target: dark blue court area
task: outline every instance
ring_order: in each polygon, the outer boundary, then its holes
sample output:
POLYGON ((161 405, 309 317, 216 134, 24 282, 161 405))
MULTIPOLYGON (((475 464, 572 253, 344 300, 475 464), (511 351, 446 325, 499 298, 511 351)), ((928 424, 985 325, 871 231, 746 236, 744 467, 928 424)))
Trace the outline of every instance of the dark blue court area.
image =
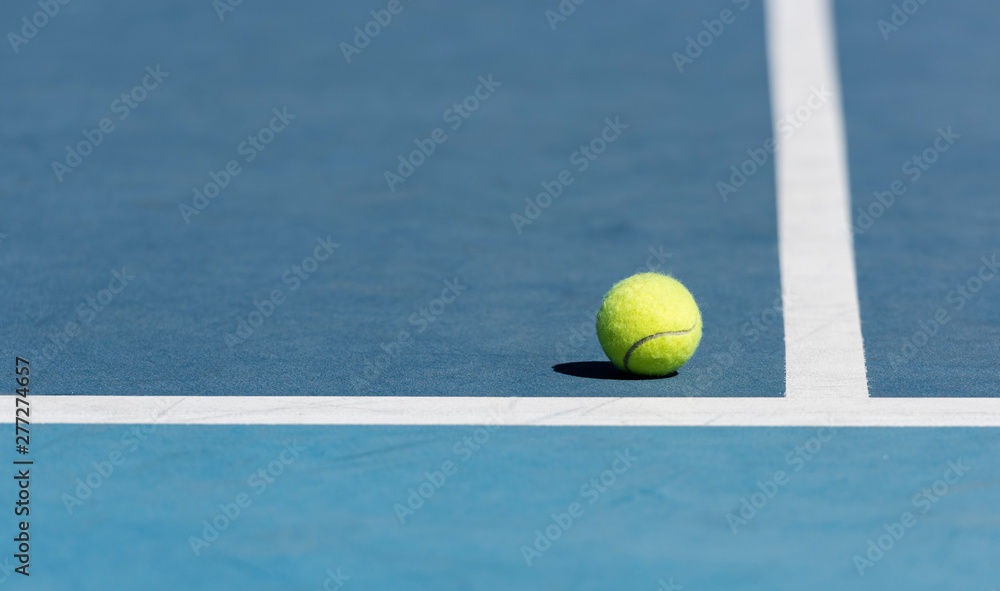
POLYGON ((984 65, 1000 59, 1000 38, 994 33, 1000 25, 1000 7, 986 2, 928 3, 913 14, 892 19, 894 2, 836 2, 851 173, 857 268, 870 393, 874 396, 996 396, 1000 365, 1000 255, 1000 181, 994 171, 1000 128, 995 99, 1000 90, 1000 77, 988 74, 984 65))
POLYGON ((717 189, 751 148, 771 137, 762 5, 733 6, 735 22, 681 74, 668 57, 702 29, 701 19, 730 5, 585 5, 552 31, 542 5, 527 2, 492 4, 408 3, 359 54, 344 50, 376 5, 304 3, 279 8, 245 4, 219 22, 209 2, 185 2, 152 6, 70 5, 2 67, 17 83, 0 91, 8 118, 3 260, 4 350, 38 360, 37 394, 188 395, 780 396, 785 385, 773 170, 763 165, 734 195, 717 189), (705 327, 702 348, 677 379, 653 381, 602 380, 610 369, 593 333, 593 316, 609 286, 638 269, 670 272, 690 287, 702 309, 705 327), (87 156, 87 137, 104 136, 87 156))

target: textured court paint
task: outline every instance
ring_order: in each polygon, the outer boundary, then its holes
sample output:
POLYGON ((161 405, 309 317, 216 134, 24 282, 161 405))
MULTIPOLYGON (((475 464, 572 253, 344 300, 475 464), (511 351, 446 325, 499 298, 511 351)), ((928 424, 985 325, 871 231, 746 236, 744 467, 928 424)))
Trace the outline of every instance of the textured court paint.
POLYGON ((771 0, 767 1, 769 66, 774 126, 782 289, 792 299, 784 314, 786 345, 786 397, 851 401, 868 398, 864 349, 859 311, 853 245, 848 222, 850 199, 834 27, 829 0, 771 0), (816 89, 830 96, 814 109, 816 89), (798 117, 799 127, 782 124, 790 114, 798 117), (809 113, 808 118, 798 115, 800 108, 809 113))
MULTIPOLYGON (((538 2, 412 3, 349 65, 338 49, 378 6, 347 3, 242 4, 221 23, 204 0, 120 5, 108 2, 72 3, 17 55, 4 60, 0 104, 10 124, 0 129, 7 162, 0 171, 3 241, 0 245, 0 355, 39 358, 39 351, 124 264, 137 278, 33 379, 37 394, 215 395, 780 396, 784 386, 783 329, 772 308, 779 288, 773 173, 765 166, 724 203, 715 185, 770 135, 762 6, 754 1, 744 13, 728 0, 675 3, 589 3, 553 32, 538 2), (648 265, 674 274, 692 290, 704 312, 704 344, 676 379, 647 381, 592 380, 555 373, 553 364, 604 360, 593 329, 593 315, 610 285, 648 265), (61 185, 49 165, 108 112, 110 103, 157 63, 171 75, 61 185), (737 20, 681 75, 670 58, 724 8, 736 9, 737 20), (244 171, 187 226, 177 209, 231 159, 239 159, 244 171), (393 193, 382 176, 438 126, 449 138, 393 193), (236 147, 284 105, 297 118, 252 162, 244 163, 236 147), (566 168, 576 180, 519 235, 510 219, 566 168), (456 130, 442 120, 445 110, 474 91, 480 77, 492 74, 502 85, 456 130), (294 294, 280 278, 329 236, 340 247, 294 294), (288 298, 246 341, 230 350, 224 340, 277 287, 288 298), (568 159, 617 117, 629 127, 582 173, 568 159), (456 279, 465 290, 426 325, 419 315, 456 279), (397 345, 402 330, 410 333, 409 345, 397 345)), ((2 3, 0 22, 15 23, 37 4, 2 3)))
POLYGON ((876 22, 889 21, 897 2, 882 0, 836 3, 851 172, 854 224, 869 227, 856 237, 860 297, 872 397, 939 396, 1000 397, 1000 270, 985 269, 984 276, 993 275, 970 300, 957 293, 957 287, 971 281, 976 288, 983 257, 1000 262, 1000 177, 996 174, 1000 148, 1000 113, 997 108, 1000 85, 995 66, 1000 62, 1000 5, 985 0, 926 4, 885 40, 876 22), (948 147, 926 171, 912 162, 910 167, 921 174, 918 180, 902 169, 905 162, 935 145, 948 147), (874 194, 889 192, 897 179, 904 190, 885 209, 874 194), (950 127, 960 137, 951 144, 936 138, 950 127), (941 309, 948 323, 936 330, 930 325, 941 309), (869 221, 859 217, 859 208, 878 214, 869 221), (923 325, 936 334, 926 341, 919 334, 923 325), (904 350, 904 339, 923 347, 904 350))
MULTIPOLYGON (((832 433, 815 429, 541 429, 504 427, 477 435, 475 428, 192 427, 159 425, 137 445, 128 425, 38 427, 38 468, 33 485, 33 572, 29 588, 46 590, 260 590, 321 588, 328 568, 350 576, 342 590, 501 589, 553 590, 656 589, 661 578, 691 589, 737 589, 760 591, 925 589, 990 589, 1000 577, 995 551, 1000 542, 1000 520, 996 508, 996 477, 1000 470, 1000 440, 996 429, 841 429, 832 433), (916 513, 917 524, 861 578, 852 564, 852 556, 866 551, 867 542, 907 510, 916 513), (582 503, 583 515, 529 568, 518 552, 574 500, 582 503), (786 471, 789 480, 735 536, 725 518, 779 470, 786 471), (197 558, 188 541, 243 492, 253 503, 197 558), (448 460, 458 468, 403 526, 393 509, 448 460), (115 450, 123 453, 123 463, 69 516, 62 500, 115 450), (925 515, 911 499, 944 475, 950 461, 970 468, 925 515), (304 449, 262 490, 247 485, 250 475, 274 462, 290 442, 304 449), (581 496, 581 487, 613 466, 618 452, 635 459, 603 494, 581 496), (807 460, 788 462, 787 455, 808 445, 807 460), (483 443, 475 450, 454 446, 477 436, 483 443), (817 450, 811 438, 828 440, 817 450)), ((14 480, 3 478, 0 493, 12 499, 14 480)), ((4 531, 14 531, 9 510, 0 521, 4 531)))

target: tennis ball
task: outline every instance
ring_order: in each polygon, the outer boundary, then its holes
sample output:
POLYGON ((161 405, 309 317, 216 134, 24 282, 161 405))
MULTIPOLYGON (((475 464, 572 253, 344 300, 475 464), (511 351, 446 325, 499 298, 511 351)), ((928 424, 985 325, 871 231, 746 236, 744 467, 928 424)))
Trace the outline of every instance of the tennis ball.
POLYGON ((663 376, 674 372, 690 359, 699 344, 702 334, 702 321, 699 309, 691 293, 678 281, 666 275, 648 272, 631 276, 615 284, 605 296, 597 317, 597 334, 603 350, 614 365, 624 372, 649 376, 663 376))

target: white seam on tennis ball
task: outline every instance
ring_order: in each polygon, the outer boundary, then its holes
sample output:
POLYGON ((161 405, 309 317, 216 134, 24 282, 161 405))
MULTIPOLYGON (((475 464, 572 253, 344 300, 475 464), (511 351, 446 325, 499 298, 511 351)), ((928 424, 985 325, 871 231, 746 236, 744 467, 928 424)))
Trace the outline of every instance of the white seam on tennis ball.
POLYGON ((624 356, 623 361, 623 366, 627 372, 628 370, 628 361, 631 354, 641 345, 653 339, 665 336, 674 336, 687 334, 693 331, 699 326, 697 322, 691 328, 683 331, 671 332, 663 332, 650 335, 642 338, 631 346, 624 356))

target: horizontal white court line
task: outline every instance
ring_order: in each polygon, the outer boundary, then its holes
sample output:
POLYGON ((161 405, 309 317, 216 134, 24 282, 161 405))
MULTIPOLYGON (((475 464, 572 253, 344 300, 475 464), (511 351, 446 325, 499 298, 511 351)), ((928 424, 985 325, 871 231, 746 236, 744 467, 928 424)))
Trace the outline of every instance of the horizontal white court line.
POLYGON ((855 403, 869 397, 856 280, 855 257, 850 229, 850 199, 846 146, 833 17, 828 0, 770 0, 766 3, 768 60, 774 130, 780 269, 785 305, 783 310, 786 352, 786 396, 791 399, 804 398, 855 403), (793 114, 800 125, 788 131, 782 132, 782 120, 793 114))
MULTIPOLYGON (((497 424, 513 426, 749 426, 1000 427, 1000 398, 871 398, 846 404, 842 402, 780 398, 708 398, 430 397, 285 396, 200 396, 192 397, 128 396, 41 395, 30 397, 32 424, 127 424, 248 425, 468 425, 497 424)), ((4 408, 14 409, 14 395, 0 396, 4 408)), ((5 413, 9 422, 13 413, 5 413)))

